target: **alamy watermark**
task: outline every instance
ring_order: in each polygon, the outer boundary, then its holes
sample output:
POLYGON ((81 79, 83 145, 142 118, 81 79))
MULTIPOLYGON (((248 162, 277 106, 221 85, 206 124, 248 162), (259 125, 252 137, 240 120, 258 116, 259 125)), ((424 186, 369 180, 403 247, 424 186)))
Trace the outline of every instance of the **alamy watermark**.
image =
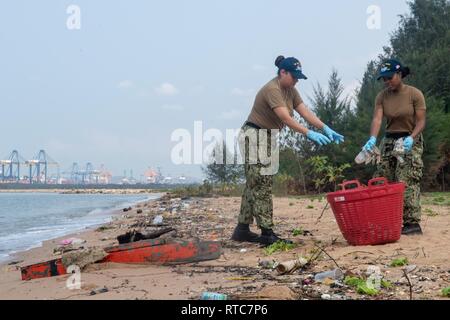
POLYGON ((66 21, 66 26, 68 30, 80 30, 81 28, 81 10, 79 6, 77 5, 72 5, 74 4, 67 6, 66 13, 69 15, 66 21))
POLYGON ((66 273, 71 274, 69 277, 66 281, 66 288, 70 290, 77 290, 81 289, 81 271, 78 265, 71 265, 67 268, 66 273))
POLYGON ((371 5, 367 8, 366 12, 369 16, 367 19, 366 24, 368 29, 371 30, 380 30, 381 28, 381 9, 379 6, 375 5, 371 5))

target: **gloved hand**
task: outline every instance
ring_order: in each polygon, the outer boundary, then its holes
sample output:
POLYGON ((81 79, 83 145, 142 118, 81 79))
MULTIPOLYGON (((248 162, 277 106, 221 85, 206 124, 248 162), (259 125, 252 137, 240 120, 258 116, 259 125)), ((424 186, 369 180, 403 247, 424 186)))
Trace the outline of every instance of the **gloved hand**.
POLYGON ((336 143, 337 144, 344 142, 344 136, 343 136, 340 134, 339 134, 330 128, 326 125, 323 128, 323 129, 325 133, 331 141, 336 143))
POLYGON ((367 151, 372 151, 372 150, 376 143, 376 137, 372 136, 370 138, 364 146, 363 149, 367 151))
POLYGON ((410 136, 408 136, 408 137, 404 139, 404 141, 403 145, 405 149, 406 152, 410 152, 412 149, 414 142, 413 138, 410 136))
POLYGON ((309 130, 307 134, 307 138, 313 141, 321 146, 324 145, 328 144, 332 141, 325 136, 324 135, 314 131, 310 130, 309 130))

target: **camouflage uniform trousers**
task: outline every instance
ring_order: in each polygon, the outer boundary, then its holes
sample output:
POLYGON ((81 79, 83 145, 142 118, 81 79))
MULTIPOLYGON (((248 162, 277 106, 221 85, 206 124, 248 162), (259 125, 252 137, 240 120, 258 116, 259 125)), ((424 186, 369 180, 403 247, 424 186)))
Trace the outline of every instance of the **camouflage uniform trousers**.
POLYGON ((423 135, 418 135, 415 140, 412 151, 403 156, 404 163, 400 163, 392 153, 396 139, 386 137, 382 140, 380 148, 381 150, 381 161, 378 165, 374 177, 385 177, 392 182, 404 182, 406 186, 404 197, 403 220, 404 223, 416 223, 420 222, 421 216, 420 187, 420 182, 422 177, 423 165, 422 155, 424 147, 423 140, 423 135))
MULTIPOLYGON (((261 170, 270 166, 262 164, 260 160, 253 164, 249 163, 249 142, 246 138, 245 147, 245 151, 241 149, 241 153, 245 156, 244 168, 245 167, 246 184, 242 196, 240 212, 238 219, 238 222, 244 224, 252 224, 255 218, 258 228, 273 229, 273 202, 272 197, 273 175, 265 175, 261 173, 261 170)), ((247 125, 242 126, 242 132, 246 133, 249 130, 259 131, 247 125)), ((267 133, 267 143, 268 149, 267 154, 270 155, 270 147, 271 135, 267 133)), ((259 138, 258 137, 257 148, 259 148, 260 144, 259 138)))

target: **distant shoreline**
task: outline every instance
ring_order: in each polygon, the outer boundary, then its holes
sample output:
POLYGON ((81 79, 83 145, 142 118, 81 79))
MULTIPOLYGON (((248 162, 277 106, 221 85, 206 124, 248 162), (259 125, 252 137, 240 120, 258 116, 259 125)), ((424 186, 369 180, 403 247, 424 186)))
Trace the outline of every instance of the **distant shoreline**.
POLYGON ((165 192, 161 190, 151 189, 89 189, 54 189, 0 189, 0 193, 48 193, 71 194, 146 194, 161 193, 165 192))

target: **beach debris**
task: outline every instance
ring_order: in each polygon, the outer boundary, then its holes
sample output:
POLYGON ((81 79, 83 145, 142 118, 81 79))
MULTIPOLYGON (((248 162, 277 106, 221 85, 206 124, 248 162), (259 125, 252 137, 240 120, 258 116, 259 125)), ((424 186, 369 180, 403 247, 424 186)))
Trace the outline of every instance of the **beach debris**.
POLYGON ((148 239, 154 239, 159 237, 164 234, 168 233, 172 231, 175 231, 175 229, 171 227, 169 227, 158 231, 149 233, 144 233, 138 232, 134 230, 118 236, 117 239, 120 245, 121 244, 135 242, 148 239))
POLYGON ((162 215, 159 215, 155 216, 152 223, 155 225, 161 225, 163 222, 163 217, 162 215))
POLYGON ((62 246, 69 245, 69 244, 76 245, 86 243, 86 240, 81 239, 77 238, 69 238, 60 241, 59 245, 64 245, 62 246))
POLYGON ((130 207, 126 208, 123 208, 123 212, 126 212, 132 210, 132 208, 130 207))
POLYGON ((275 260, 269 261, 271 260, 260 260, 257 265, 264 269, 273 269, 276 264, 276 262, 275 260))
POLYGON ((54 248, 53 253, 56 254, 62 254, 66 252, 82 249, 84 249, 84 245, 87 241, 82 239, 76 238, 69 238, 67 239, 61 240, 56 248, 54 248))
POLYGON ((218 293, 214 292, 203 292, 201 295, 200 300, 228 300, 228 296, 225 294, 218 293))
POLYGON ((142 209, 138 209, 137 212, 137 214, 140 214, 144 211, 142 209))
POLYGON ((17 265, 18 264, 24 262, 24 260, 19 260, 15 261, 12 261, 7 264, 9 266, 17 265))
POLYGON ((110 229, 114 229, 114 226, 110 225, 106 225, 98 227, 95 231, 98 232, 102 232, 110 229))
POLYGON ((416 265, 408 265, 405 267, 405 271, 408 273, 409 273, 415 270, 417 267, 416 265))
POLYGON ((365 165, 372 164, 377 164, 381 162, 381 153, 378 147, 374 146, 372 150, 370 151, 363 149, 361 151, 355 158, 355 162, 358 164, 362 164, 364 163, 365 165))
POLYGON ((243 248, 244 249, 240 249, 240 253, 246 253, 247 251, 247 249, 243 248))
POLYGON ((322 300, 331 300, 331 295, 329 294, 322 294, 321 297, 322 300))
POLYGON ((314 281, 317 282, 330 282, 326 280, 332 280, 333 283, 335 279, 336 280, 341 280, 344 278, 344 274, 342 270, 338 268, 332 270, 318 273, 314 277, 314 281))
POLYGON ((93 247, 91 248, 74 251, 67 253, 63 254, 61 261, 65 268, 67 268, 72 265, 76 265, 82 270, 87 266, 103 259, 108 255, 102 248, 93 247))
POLYGON ((161 239, 152 239, 122 244, 118 246, 105 249, 110 254, 101 262, 114 262, 119 263, 142 264, 152 263, 165 264, 176 264, 189 263, 210 260, 214 260, 219 258, 222 252, 220 242, 210 241, 193 241, 171 242, 161 239))
POLYGON ((403 158, 405 154, 404 141, 403 137, 395 141, 394 147, 392 153, 393 156, 396 157, 399 163, 402 164, 404 163, 404 159, 403 158))
POLYGON ((107 287, 105 285, 105 287, 92 290, 90 293, 91 296, 94 295, 108 292, 109 291, 107 287))
POLYGON ((281 275, 284 274, 291 273, 309 263, 307 259, 303 257, 300 257, 297 259, 283 262, 279 263, 276 267, 277 272, 281 275))
POLYGON ((29 280, 42 278, 55 276, 67 274, 66 269, 62 263, 61 258, 52 260, 27 266, 21 268, 21 272, 22 280, 29 280))

